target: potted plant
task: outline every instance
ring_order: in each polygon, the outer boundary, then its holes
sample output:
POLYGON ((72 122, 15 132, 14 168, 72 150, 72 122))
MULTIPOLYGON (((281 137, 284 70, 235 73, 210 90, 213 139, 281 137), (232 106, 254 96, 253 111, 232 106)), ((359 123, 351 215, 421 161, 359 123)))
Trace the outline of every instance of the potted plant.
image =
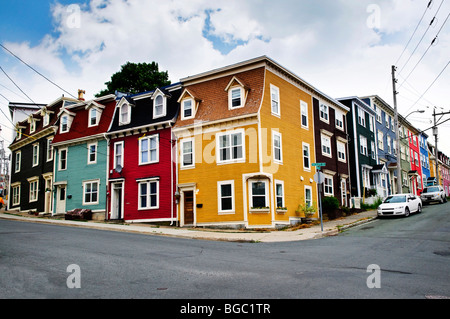
POLYGON ((299 204, 297 209, 296 212, 298 215, 303 214, 305 217, 301 220, 308 224, 312 222, 312 217, 317 211, 317 209, 315 205, 307 205, 306 203, 304 204, 299 204))

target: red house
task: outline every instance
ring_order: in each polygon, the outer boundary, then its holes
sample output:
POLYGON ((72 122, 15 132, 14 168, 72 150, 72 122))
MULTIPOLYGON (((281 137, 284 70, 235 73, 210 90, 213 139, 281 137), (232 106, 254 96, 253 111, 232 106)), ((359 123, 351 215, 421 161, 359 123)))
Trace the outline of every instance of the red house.
POLYGON ((117 100, 114 116, 107 134, 109 140, 108 197, 108 218, 113 220, 118 219, 128 222, 175 222, 177 218, 175 202, 176 172, 174 147, 175 142, 172 138, 172 128, 178 115, 179 105, 177 101, 181 93, 181 84, 174 84, 169 86, 140 94, 125 96, 117 100))
POLYGON ((423 190, 424 185, 423 184, 422 171, 420 157, 420 148, 418 138, 419 137, 408 129, 408 143, 409 145, 411 169, 408 174, 411 180, 411 193, 418 195, 420 195, 423 190))

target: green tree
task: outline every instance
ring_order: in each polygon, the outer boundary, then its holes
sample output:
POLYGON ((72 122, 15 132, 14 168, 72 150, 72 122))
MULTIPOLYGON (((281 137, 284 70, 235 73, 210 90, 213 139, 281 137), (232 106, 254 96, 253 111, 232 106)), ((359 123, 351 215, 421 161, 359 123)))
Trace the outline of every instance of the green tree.
POLYGON ((159 67, 156 62, 148 63, 134 63, 128 62, 121 66, 121 70, 113 74, 110 81, 104 83, 108 87, 94 96, 99 97, 109 94, 114 94, 116 90, 125 93, 129 93, 133 94, 153 90, 158 87, 162 87, 171 84, 167 71, 159 71, 159 67))

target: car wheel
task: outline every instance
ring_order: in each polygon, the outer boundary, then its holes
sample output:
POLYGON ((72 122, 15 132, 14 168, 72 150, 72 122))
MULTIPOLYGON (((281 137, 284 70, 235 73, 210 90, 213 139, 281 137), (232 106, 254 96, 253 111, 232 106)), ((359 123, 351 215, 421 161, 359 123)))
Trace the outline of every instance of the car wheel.
POLYGON ((417 213, 421 213, 422 212, 422 208, 420 204, 418 206, 417 213))
POLYGON ((404 216, 407 217, 410 215, 410 211, 408 207, 405 207, 405 212, 404 216))

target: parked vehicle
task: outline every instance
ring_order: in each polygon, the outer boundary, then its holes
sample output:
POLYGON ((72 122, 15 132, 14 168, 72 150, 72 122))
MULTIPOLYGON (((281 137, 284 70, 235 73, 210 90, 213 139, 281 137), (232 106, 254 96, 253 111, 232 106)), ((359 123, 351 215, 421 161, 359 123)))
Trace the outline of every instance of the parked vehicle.
POLYGON ((422 202, 419 196, 409 193, 405 194, 397 194, 388 196, 378 208, 377 213, 378 217, 387 216, 397 216, 402 215, 408 217, 412 212, 420 213, 422 210, 422 202))
POLYGON ((424 189, 420 197, 421 197, 423 204, 427 204, 431 202, 436 202, 443 203, 447 201, 447 198, 444 190, 442 186, 431 186, 424 188, 424 189))

